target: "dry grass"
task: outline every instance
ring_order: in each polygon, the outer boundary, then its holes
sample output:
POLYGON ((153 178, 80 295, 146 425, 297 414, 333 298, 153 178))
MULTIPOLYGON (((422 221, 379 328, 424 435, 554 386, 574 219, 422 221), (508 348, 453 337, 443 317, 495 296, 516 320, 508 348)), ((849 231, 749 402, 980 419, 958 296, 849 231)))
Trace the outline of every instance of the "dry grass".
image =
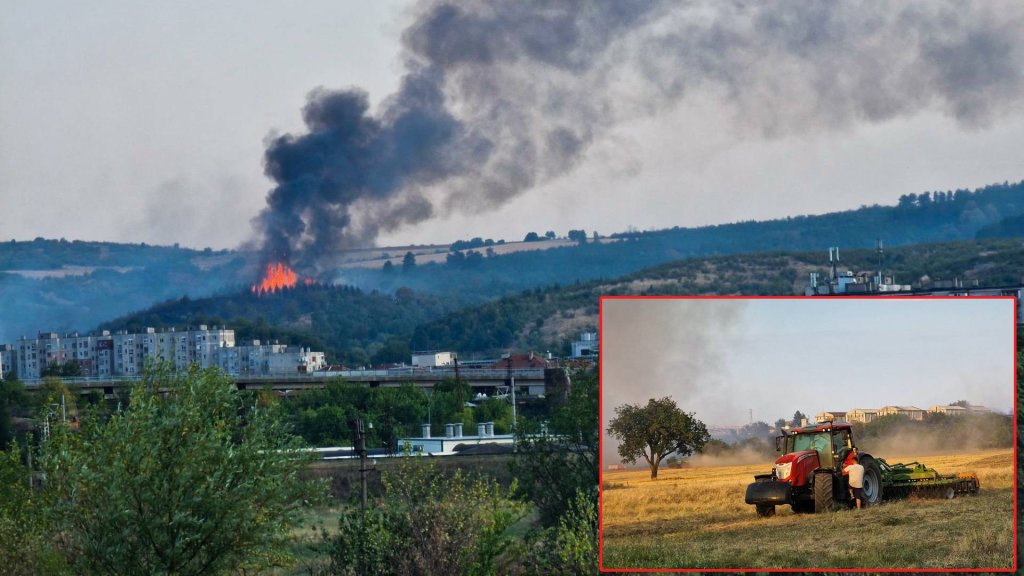
POLYGON ((603 567, 609 568, 1010 568, 1013 557, 1013 451, 993 450, 969 454, 914 457, 909 455, 885 456, 890 463, 918 460, 942 473, 977 472, 982 486, 981 495, 950 500, 912 499, 889 502, 871 509, 815 515, 795 515, 788 506, 778 508, 776 517, 761 520, 743 500, 744 491, 754 474, 768 472, 769 465, 707 467, 659 471, 659 480, 651 481, 647 471, 606 472, 602 481, 617 488, 603 491, 602 515, 603 567))

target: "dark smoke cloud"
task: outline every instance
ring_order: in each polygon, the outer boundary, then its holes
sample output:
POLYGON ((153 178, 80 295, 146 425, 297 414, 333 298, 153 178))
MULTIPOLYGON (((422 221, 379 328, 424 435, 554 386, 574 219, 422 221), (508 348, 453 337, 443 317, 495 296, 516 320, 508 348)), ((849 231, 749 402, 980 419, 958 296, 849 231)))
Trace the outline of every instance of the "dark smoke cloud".
POLYGON ((405 75, 399 90, 371 112, 366 94, 359 90, 313 90, 303 113, 309 133, 274 138, 265 154, 266 173, 277 183, 257 221, 266 254, 315 268, 318 256, 352 245, 371 243, 377 234, 432 217, 437 210, 481 212, 505 203, 524 191, 570 172, 584 157, 590 145, 620 123, 680 105, 691 91, 709 90, 735 115, 737 129, 768 137, 812 131, 841 129, 864 122, 880 122, 929 110, 949 115, 965 128, 983 128, 1003 114, 1021 109, 1023 81, 1024 8, 1015 2, 835 2, 827 0, 658 2, 633 0, 538 2, 512 1, 423 2, 403 35, 405 75))

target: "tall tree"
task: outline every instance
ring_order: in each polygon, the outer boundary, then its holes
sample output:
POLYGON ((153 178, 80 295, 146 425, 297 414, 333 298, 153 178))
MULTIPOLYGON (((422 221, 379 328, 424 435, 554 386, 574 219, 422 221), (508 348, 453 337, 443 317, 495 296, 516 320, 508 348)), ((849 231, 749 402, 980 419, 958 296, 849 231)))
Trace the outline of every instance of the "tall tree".
POLYGON ((659 465, 664 458, 674 453, 685 457, 702 448, 710 438, 707 427, 691 413, 684 413, 669 396, 659 399, 650 399, 646 406, 626 404, 615 409, 616 416, 610 421, 608 432, 620 441, 618 452, 624 462, 631 463, 643 457, 650 467, 652 479, 656 479, 659 465))
POLYGON ((794 413, 792 422, 793 426, 800 426, 803 420, 809 418, 805 414, 798 410, 794 413))
POLYGON ((408 251, 403 258, 402 265, 403 271, 408 271, 413 269, 416 265, 416 259, 414 254, 410 251, 408 251))
POLYGON ((299 477, 309 458, 288 433, 272 408, 257 409, 240 395, 233 381, 218 371, 193 369, 180 374, 167 365, 150 369, 133 391, 129 407, 112 415, 107 422, 87 418, 78 434, 58 425, 41 447, 40 461, 54 499, 53 517, 59 520, 55 533, 67 538, 69 554, 77 572, 120 574, 215 574, 275 563, 284 553, 284 544, 303 504, 316 497, 317 487, 299 477))
MULTIPOLYGON (((525 496, 537 507, 541 522, 547 526, 556 526, 569 511, 574 498, 580 493, 596 502, 598 492, 599 470, 598 440, 600 428, 597 417, 599 396, 597 372, 573 374, 571 387, 566 402, 552 410, 547 434, 542 434, 538 423, 521 418, 516 429, 517 454, 513 464, 513 471, 520 482, 525 496)), ((594 537, 596 543, 596 525, 594 537)))

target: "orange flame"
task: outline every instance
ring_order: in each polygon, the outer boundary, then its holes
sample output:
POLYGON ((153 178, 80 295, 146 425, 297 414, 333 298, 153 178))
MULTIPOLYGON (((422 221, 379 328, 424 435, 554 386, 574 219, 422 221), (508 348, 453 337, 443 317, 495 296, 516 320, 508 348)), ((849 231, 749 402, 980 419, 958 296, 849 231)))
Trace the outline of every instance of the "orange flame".
POLYGON ((267 294, 294 287, 298 280, 298 276, 293 270, 283 263, 268 264, 263 279, 258 284, 254 284, 251 289, 254 294, 259 295, 267 294))

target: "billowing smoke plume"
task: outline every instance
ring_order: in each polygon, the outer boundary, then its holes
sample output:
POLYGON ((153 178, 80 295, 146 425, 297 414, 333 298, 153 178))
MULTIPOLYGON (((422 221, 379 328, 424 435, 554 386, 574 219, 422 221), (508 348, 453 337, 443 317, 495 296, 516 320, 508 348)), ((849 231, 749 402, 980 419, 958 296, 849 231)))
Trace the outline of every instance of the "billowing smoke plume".
POLYGON ((370 111, 367 94, 357 89, 339 91, 313 90, 303 113, 309 133, 274 138, 265 155, 266 173, 277 183, 256 222, 266 255, 314 268, 321 254, 372 241, 380 233, 432 217, 437 210, 482 212, 502 204, 537 185, 570 172, 583 159, 589 146, 616 125, 681 105, 689 93, 706 90, 735 114, 737 128, 768 137, 797 132, 840 129, 863 122, 879 122, 928 110, 943 112, 967 128, 984 127, 1002 114, 1020 109, 1024 93, 1024 6, 1010 1, 834 2, 830 0, 665 2, 632 0, 498 1, 434 1, 421 4, 403 35, 405 75, 399 90, 370 111))

